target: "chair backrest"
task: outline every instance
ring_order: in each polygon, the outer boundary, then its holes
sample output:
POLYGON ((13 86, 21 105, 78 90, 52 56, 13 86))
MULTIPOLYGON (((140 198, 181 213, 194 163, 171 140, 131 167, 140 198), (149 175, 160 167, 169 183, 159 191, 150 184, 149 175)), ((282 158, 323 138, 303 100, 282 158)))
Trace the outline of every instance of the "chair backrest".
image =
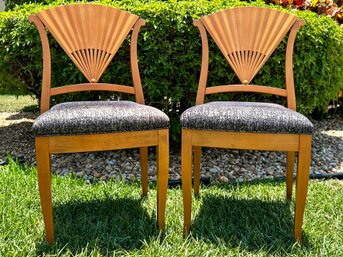
POLYGON ((291 14, 268 8, 250 7, 239 7, 225 10, 205 16, 194 22, 194 25, 198 27, 200 31, 202 40, 202 64, 196 104, 202 104, 206 94, 210 94, 226 92, 253 92, 273 94, 287 97, 288 107, 295 110, 296 109, 292 66, 294 65, 292 59, 294 42, 296 34, 299 28, 304 22, 291 14), (264 86, 250 85, 251 81, 286 35, 291 30, 288 40, 286 52, 286 89, 264 86), (208 69, 208 63, 209 55, 207 34, 206 31, 209 33, 230 65, 242 84, 238 85, 227 85, 215 86, 206 88, 208 69))
POLYGON ((146 23, 137 16, 128 12, 111 7, 94 4, 70 4, 56 7, 41 11, 34 15, 29 15, 29 20, 35 23, 41 38, 43 50, 43 78, 42 87, 41 110, 42 113, 49 109, 50 101, 50 97, 54 95, 72 92, 95 90, 101 90, 119 92, 134 94, 137 102, 144 103, 144 99, 138 67, 137 58, 137 40, 140 27, 146 23), (73 85, 67 85, 51 88, 51 61, 49 44, 45 28, 49 31, 70 58, 87 79, 89 83, 73 85), (133 83, 133 87, 129 86, 112 84, 98 83, 101 76, 111 61, 121 45, 133 28, 130 45, 130 58, 133 83))

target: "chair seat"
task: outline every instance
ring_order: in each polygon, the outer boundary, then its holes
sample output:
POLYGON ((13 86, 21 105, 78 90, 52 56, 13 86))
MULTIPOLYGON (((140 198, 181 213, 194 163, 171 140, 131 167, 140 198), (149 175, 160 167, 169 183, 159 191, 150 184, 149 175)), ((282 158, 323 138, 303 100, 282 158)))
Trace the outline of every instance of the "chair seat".
POLYGON ((86 102, 70 102, 58 104, 38 117, 33 124, 32 130, 36 136, 72 135, 87 134, 137 131, 146 130, 165 129, 169 127, 169 119, 167 115, 161 111, 153 107, 140 104, 128 101, 96 101, 86 102))
POLYGON ((248 132, 271 133, 302 134, 312 134, 313 130, 313 125, 305 116, 292 110, 277 104, 253 102, 211 102, 204 104, 195 106, 188 109, 181 114, 181 123, 182 127, 188 129, 211 130, 234 132, 248 132))

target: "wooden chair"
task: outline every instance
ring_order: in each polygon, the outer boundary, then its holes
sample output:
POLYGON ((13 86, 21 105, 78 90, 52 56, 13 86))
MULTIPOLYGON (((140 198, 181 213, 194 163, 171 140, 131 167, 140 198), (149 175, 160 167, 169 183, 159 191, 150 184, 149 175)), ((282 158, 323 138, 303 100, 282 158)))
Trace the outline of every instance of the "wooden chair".
POLYGON ((309 177, 313 126, 307 118, 296 112, 296 106, 293 77, 292 64, 293 47, 297 31, 305 23, 294 15, 272 9, 253 7, 243 7, 224 10, 201 18, 193 23, 199 28, 202 41, 202 65, 196 101, 196 106, 190 108, 181 115, 182 135, 182 184, 184 207, 184 234, 188 233, 191 226, 192 157, 192 151, 194 146, 194 188, 195 194, 199 194, 201 147, 211 147, 276 151, 287 151, 287 199, 291 200, 295 156, 298 152, 298 163, 294 232, 295 240, 301 242, 301 230, 309 177), (250 84, 252 80, 278 45, 288 32, 290 31, 287 44, 285 69, 286 85, 285 89, 250 84), (236 85, 225 85, 206 87, 207 81, 209 58, 207 32, 209 33, 238 77, 242 84, 236 85), (264 93, 286 97, 288 108, 277 104, 265 103, 237 102, 229 101, 204 103, 205 95, 223 92, 253 92, 264 93))
POLYGON ((54 231, 52 205, 50 165, 51 154, 98 151, 133 148, 139 148, 142 178, 142 194, 147 196, 148 186, 148 146, 157 146, 158 172, 157 220, 160 230, 165 228, 165 212, 168 177, 169 153, 168 133, 169 119, 164 113, 152 107, 144 105, 144 99, 139 72, 137 58, 137 40, 140 27, 146 23, 137 16, 115 8, 90 4, 75 4, 61 6, 45 10, 28 17, 35 24, 39 32, 43 49, 43 73, 41 107, 41 115, 34 121, 33 128, 35 139, 38 174, 38 182, 47 240, 50 243, 54 241, 54 231), (89 83, 56 87, 51 87, 51 65, 49 44, 45 28, 48 30, 87 79, 89 83), (130 56, 133 86, 99 83, 99 79, 111 61, 120 46, 131 30, 130 56), (135 96, 136 102, 126 101, 92 101, 61 103, 49 109, 51 96, 72 92, 93 90, 108 91, 127 93, 135 96))

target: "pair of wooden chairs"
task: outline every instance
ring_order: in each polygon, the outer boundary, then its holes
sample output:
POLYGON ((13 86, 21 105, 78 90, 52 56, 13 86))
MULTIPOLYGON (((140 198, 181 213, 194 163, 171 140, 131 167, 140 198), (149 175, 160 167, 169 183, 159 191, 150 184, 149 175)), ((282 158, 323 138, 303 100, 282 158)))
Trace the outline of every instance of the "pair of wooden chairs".
MULTIPOLYGON (((169 119, 164 113, 152 107, 144 105, 144 100, 137 60, 137 40, 140 28, 144 25, 144 20, 133 14, 106 6, 85 4, 77 4, 56 7, 39 12, 29 17, 36 25, 40 35, 43 49, 43 74, 41 108, 41 115, 34 121, 33 128, 35 135, 39 189, 47 239, 50 244, 54 239, 50 168, 51 154, 109 150, 131 148, 139 148, 140 152, 143 196, 147 194, 148 184, 148 154, 147 147, 156 145, 158 166, 157 183, 157 220, 160 230, 165 228, 165 211, 168 182, 169 151, 168 134, 169 119), (57 87, 51 87, 51 67, 50 52, 46 28, 56 40, 90 83, 57 87), (122 43, 131 31, 130 55, 133 86, 99 83, 100 78, 122 43), (136 102, 122 101, 69 102, 56 105, 50 109, 50 96, 72 92, 100 90, 126 93, 135 95, 136 102)), ((298 163, 294 234, 296 240, 301 243, 301 230, 308 184, 313 126, 308 119, 296 112, 292 65, 293 47, 297 31, 304 23, 293 15, 271 9, 251 7, 224 10, 204 17, 194 22, 200 31, 202 42, 202 65, 197 97, 195 106, 185 111, 181 116, 182 132, 182 186, 184 202, 184 233, 189 233, 191 221, 192 162, 194 166, 194 192, 199 195, 201 147, 215 147, 279 151, 287 151, 287 198, 291 200, 295 157, 298 152, 298 163), (251 81, 281 41, 290 30, 286 52, 286 89, 252 85, 251 81), (208 70, 209 56, 207 33, 209 33, 241 81, 241 85, 226 85, 211 87, 206 86, 208 70), (288 108, 276 104, 264 103, 222 102, 212 102, 204 104, 204 95, 225 92, 240 92, 266 93, 287 97, 288 108)))

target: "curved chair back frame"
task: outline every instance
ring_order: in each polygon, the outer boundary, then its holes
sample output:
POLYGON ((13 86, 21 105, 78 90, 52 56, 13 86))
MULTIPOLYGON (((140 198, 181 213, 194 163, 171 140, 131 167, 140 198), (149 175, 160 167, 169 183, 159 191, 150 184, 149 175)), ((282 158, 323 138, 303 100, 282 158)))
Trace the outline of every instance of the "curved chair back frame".
MULTIPOLYGON (((137 16, 115 8, 98 5, 87 5, 84 11, 85 5, 73 4, 75 5, 68 5, 42 11, 35 15, 30 15, 28 19, 35 24, 39 32, 40 37, 43 50, 43 73, 41 103, 41 114, 50 109, 50 97, 55 95, 74 92, 87 91, 109 91, 134 94, 137 103, 144 104, 144 98, 139 71, 137 59, 137 41, 140 28, 145 25, 145 21, 137 16), (45 27, 47 28, 72 60, 89 81, 89 83, 51 87, 51 60, 49 43, 45 27), (124 85, 101 83, 97 82, 107 67, 125 38, 129 33, 131 29, 133 29, 131 37, 130 50, 130 59, 133 83, 133 87, 124 85), (117 19, 111 25, 105 26, 101 26, 101 20, 94 25, 90 22, 83 24, 79 15, 84 12, 99 16, 103 14, 105 17, 117 19), (120 29, 116 28, 118 24, 124 27, 120 29), (116 10, 113 15, 109 14, 114 9, 116 10), (81 33, 74 28, 81 28, 81 33), (66 13, 65 8, 68 8, 68 14, 66 13), (99 29, 94 29, 97 24, 99 29), (129 20, 129 26, 125 25, 129 20)), ((90 16, 88 20, 92 20, 90 16)))
POLYGON ((196 105, 204 103, 204 95, 227 92, 251 92, 264 93, 287 97, 288 108, 296 111, 296 103, 294 90, 293 69, 293 49, 297 31, 304 24, 304 20, 298 20, 295 16, 270 9, 260 8, 264 15, 257 16, 255 11, 256 7, 246 7, 225 10, 217 13, 206 16, 198 20, 194 21, 194 25, 199 29, 201 35, 202 45, 202 62, 200 78, 196 101, 196 105), (285 67, 286 77, 286 89, 250 84, 253 78, 262 67, 289 30, 291 31, 288 38, 285 67), (234 71, 241 81, 242 85, 223 85, 207 87, 207 83, 209 60, 209 48, 208 44, 207 31, 208 31, 234 71), (272 23, 278 15, 284 16, 278 20, 278 24, 272 23), (261 26, 266 22, 267 26, 261 26), (258 40, 262 43, 257 44, 258 40))

